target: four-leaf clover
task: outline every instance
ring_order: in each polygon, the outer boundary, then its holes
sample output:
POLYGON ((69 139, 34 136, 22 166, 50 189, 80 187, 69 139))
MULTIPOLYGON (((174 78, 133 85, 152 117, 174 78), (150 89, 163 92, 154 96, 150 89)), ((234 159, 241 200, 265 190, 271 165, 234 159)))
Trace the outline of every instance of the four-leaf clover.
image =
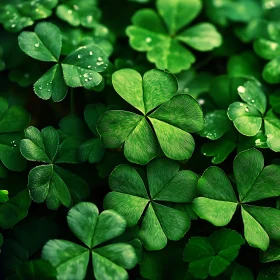
POLYGON ((264 167, 264 159, 262 153, 255 149, 249 149, 238 154, 235 158, 233 164, 233 168, 239 199, 237 198, 231 183, 223 170, 217 167, 209 167, 203 174, 198 182, 198 190, 201 196, 195 199, 193 203, 193 208, 200 218, 208 221, 217 226, 226 226, 231 220, 236 210, 237 206, 241 206, 241 212, 244 225, 244 236, 250 246, 259 248, 265 251, 268 247, 270 238, 280 240, 280 227, 279 223, 280 215, 280 210, 268 207, 254 206, 247 203, 249 203, 272 197, 276 197, 280 195, 280 166, 274 164, 264 167))
POLYGON ((60 63, 59 59, 61 51, 62 39, 60 31, 54 24, 43 22, 36 25, 34 32, 23 31, 18 38, 20 48, 28 55, 37 60, 57 63, 34 84, 34 91, 39 97, 45 100, 52 98, 56 103, 62 100, 66 97, 68 86, 73 87, 83 87, 87 89, 90 89, 100 84, 103 79, 99 72, 104 72, 108 65, 108 58, 106 53, 98 46, 94 44, 81 47, 71 53, 60 63))
POLYGON ((217 31, 213 24, 203 22, 186 29, 184 28, 193 21, 201 11, 202 5, 201 0, 157 0, 156 4, 158 13, 151 9, 143 9, 137 12, 132 19, 133 25, 128 27, 126 32, 129 37, 131 47, 138 51, 146 51, 148 60, 156 64, 157 68, 162 69, 166 69, 173 73, 178 73, 182 70, 189 69, 191 65, 195 62, 195 57, 192 52, 187 49, 182 43, 183 43, 199 51, 209 51, 221 45, 222 41, 221 35, 217 31))
POLYGON ((99 214, 97 207, 93 204, 88 202, 82 202, 70 209, 67 218, 68 226, 76 236, 85 246, 82 246, 72 242, 64 240, 51 240, 47 242, 42 251, 42 257, 50 262, 57 269, 58 279, 63 280, 83 280, 86 276, 89 260, 91 255, 94 277, 98 280, 104 280, 108 279, 117 280, 123 280, 128 279, 128 275, 125 269, 132 269, 137 263, 137 257, 133 247, 125 243, 117 243, 100 246, 104 243, 120 235, 125 231, 126 225, 125 219, 118 214, 111 210, 106 210, 99 214))
POLYGON ((118 148, 124 145, 124 153, 127 159, 132 162, 144 165, 157 156, 161 148, 164 154, 168 157, 175 160, 184 160, 190 158, 194 150, 195 143, 193 138, 190 133, 198 132, 203 128, 204 122, 202 111, 197 101, 189 95, 185 94, 176 94, 178 86, 176 78, 172 74, 155 69, 146 72, 143 77, 136 71, 132 69, 123 69, 114 73, 112 79, 113 85, 118 94, 130 104, 143 114, 141 115, 126 111, 120 110, 110 110, 104 113, 100 118, 97 124, 97 130, 101 137, 102 144, 107 148, 118 148))
POLYGON ((132 167, 128 165, 119 165, 111 174, 109 178, 109 186, 113 192, 107 194, 104 200, 104 209, 113 209, 125 218, 128 226, 134 226, 141 220, 141 225, 138 236, 147 250, 159 250, 165 247, 168 240, 179 240, 184 236, 190 227, 190 219, 186 213, 168 206, 168 203, 187 203, 192 201, 196 196, 197 175, 191 171, 185 170, 179 171, 179 164, 166 158, 158 158, 147 165, 147 176, 148 186, 146 187, 143 180, 138 172, 132 167))

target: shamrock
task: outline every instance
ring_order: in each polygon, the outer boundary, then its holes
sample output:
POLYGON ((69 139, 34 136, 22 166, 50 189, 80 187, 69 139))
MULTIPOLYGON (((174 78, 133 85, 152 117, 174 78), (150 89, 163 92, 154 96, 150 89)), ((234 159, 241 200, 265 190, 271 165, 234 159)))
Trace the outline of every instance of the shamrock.
POLYGON ((238 255, 240 248, 240 246, 244 244, 244 240, 240 234, 233 230, 227 229, 226 228, 218 231, 213 232, 208 238, 199 236, 193 237, 189 240, 185 248, 184 253, 184 261, 189 262, 189 272, 197 278, 202 279, 206 279, 208 276, 215 277, 224 272, 227 268, 235 259, 238 255))
POLYGON ((0 177, 7 177, 7 169, 18 172, 22 171, 26 168, 26 163, 25 159, 21 156, 18 145, 23 137, 23 131, 28 125, 30 121, 30 115, 23 107, 12 105, 11 107, 8 102, 4 97, 0 97, 0 162, 0 177))
POLYGON ((156 5, 158 13, 151 9, 143 9, 136 12, 132 19, 133 25, 127 28, 126 32, 129 37, 131 47, 140 52, 147 51, 147 58, 150 62, 155 63, 157 68, 162 69, 166 69, 173 73, 178 73, 182 70, 189 69, 196 59, 192 52, 187 49, 182 43, 186 44, 198 51, 209 51, 221 45, 222 41, 221 35, 217 31, 213 24, 203 22, 186 29, 184 28, 193 21, 198 15, 202 8, 202 4, 200 0, 178 0, 174 1, 164 0, 157 0, 156 5))
POLYGON ((4 190, 0 190, 0 227, 4 229, 10 228, 16 225, 16 224, 27 216, 28 212, 31 202, 28 191, 25 184, 20 178, 13 174, 13 175, 6 178, 0 180, 1 188, 4 188, 4 190))
POLYGON ((47 242, 43 248, 42 257, 50 262, 57 269, 58 279, 70 279, 81 280, 85 278, 89 261, 90 255, 92 256, 93 276, 98 280, 112 279, 117 280, 128 279, 128 275, 125 269, 132 269, 137 263, 137 257, 132 246, 125 243, 118 243, 100 246, 103 243, 110 240, 124 232, 126 227, 126 220, 118 214, 111 210, 105 210, 100 215, 97 208, 93 203, 85 202, 81 202, 70 209, 67 218, 68 225, 71 230, 76 236, 86 246, 82 246, 72 242, 64 240, 51 240, 47 242))
POLYGON ((75 157, 75 150, 73 151, 73 144, 76 148, 76 142, 71 138, 67 138, 62 141, 60 141, 58 132, 52 127, 47 127, 41 130, 41 132, 36 128, 31 126, 25 130, 25 139, 22 140, 20 146, 20 150, 22 154, 27 160, 45 163, 34 168, 29 172, 28 179, 28 187, 31 198, 38 203, 46 202, 49 209, 57 209, 62 204, 68 207, 74 202, 78 202, 87 196, 89 191, 87 184, 84 180, 63 168, 58 165, 64 163, 77 163, 77 159, 75 157))
POLYGON ((208 102, 213 105, 205 108, 205 125, 202 131, 199 132, 200 135, 211 140, 202 145, 201 152, 207 156, 213 156, 212 163, 218 164, 224 161, 235 148, 239 151, 254 147, 264 148, 267 147, 266 142, 266 136, 260 131, 253 137, 242 137, 242 135, 238 134, 227 115, 227 109, 233 102, 238 101, 238 97, 237 88, 245 83, 246 79, 243 77, 230 77, 226 75, 221 75, 214 79, 210 86, 209 93, 210 100, 206 100, 206 107, 208 102))
POLYGON ((195 199, 193 203, 193 208, 200 218, 208 221, 217 226, 227 226, 236 210, 237 206, 241 206, 241 212, 244 225, 244 236, 250 246, 259 248, 265 251, 269 245, 270 238, 280 240, 280 230, 278 222, 280 218, 280 210, 268 207, 254 206, 248 204, 248 203, 257 201, 271 197, 279 196, 280 192, 280 166, 274 164, 264 167, 264 159, 262 153, 253 148, 239 153, 235 158, 233 164, 233 168, 239 199, 237 199, 233 188, 229 180, 223 170, 217 167, 210 167, 206 170, 198 181, 198 190, 201 196, 195 199))
POLYGON ((190 158, 194 150, 194 140, 190 133, 200 131, 203 127, 204 123, 202 111, 196 100, 189 95, 185 94, 180 94, 176 95, 178 85, 175 77, 171 74, 155 69, 146 72, 143 77, 136 71, 132 69, 122 69, 114 73, 112 77, 113 86, 120 96, 143 114, 142 116, 134 113, 121 110, 109 110, 102 115, 97 123, 97 130, 101 137, 102 144, 107 148, 120 148, 124 143, 124 153, 126 158, 132 162, 144 165, 157 156, 159 152, 159 145, 165 155, 170 158, 176 160, 182 160, 190 158), (151 130, 150 121, 155 131, 151 130))
POLYGON ((257 54, 261 57, 270 61, 264 66, 263 70, 262 75, 265 81, 272 84, 280 83, 280 74, 279 70, 280 60, 280 42, 279 38, 280 32, 280 24, 277 22, 269 22, 266 26, 266 34, 254 41, 254 49, 257 54))
POLYGON ((32 26, 35 20, 43 19, 49 17, 52 13, 52 9, 58 4, 58 0, 5 0, 1 1, 0 8, 0 21, 4 26, 5 29, 10 32, 17 32, 28 26, 32 26))
POLYGON ((228 117, 233 123, 237 130, 242 134, 246 136, 255 136, 260 130, 263 125, 264 127, 264 133, 267 138, 267 144, 270 149, 276 152, 280 151, 280 144, 279 140, 280 134, 280 118, 270 109, 266 114, 267 108, 267 99, 265 94, 262 89, 261 84, 254 80, 246 82, 243 86, 238 86, 238 93, 241 98, 244 102, 235 102, 230 105, 228 109, 228 117))
POLYGON ((97 6, 98 2, 98 0, 67 0, 57 6, 56 11, 56 15, 61 19, 67 22, 71 25, 76 27, 82 25, 83 27, 90 28, 94 28, 98 22, 101 16, 101 13, 97 6))
POLYGON ((62 40, 60 30, 53 24, 45 22, 42 22, 36 25, 34 32, 25 31, 20 34, 18 38, 20 48, 28 55, 35 59, 42 61, 55 62, 56 64, 43 75, 34 85, 34 90, 37 96, 45 100, 52 98, 56 102, 63 100, 66 96, 68 88, 67 86, 74 87, 83 87, 87 89, 90 89, 98 85, 102 82, 102 76, 98 73, 104 71, 108 64, 108 58, 104 51, 98 46, 93 44, 91 45, 80 47, 71 53, 60 63, 59 59, 61 50, 62 40))
POLYGON ((120 165, 116 167, 109 177, 109 186, 113 192, 108 193, 104 200, 104 209, 113 209, 125 218, 128 226, 135 226, 141 218, 141 225, 138 236, 147 250, 159 250, 165 247, 167 243, 167 239, 172 240, 179 240, 184 236, 190 227, 190 220, 187 214, 183 212, 168 206, 163 202, 186 203, 191 202, 196 196, 196 186, 198 178, 196 174, 191 171, 185 170, 179 171, 179 164, 166 158, 158 158, 147 165, 147 175, 148 185, 147 190, 140 175, 135 169, 128 165, 120 165))

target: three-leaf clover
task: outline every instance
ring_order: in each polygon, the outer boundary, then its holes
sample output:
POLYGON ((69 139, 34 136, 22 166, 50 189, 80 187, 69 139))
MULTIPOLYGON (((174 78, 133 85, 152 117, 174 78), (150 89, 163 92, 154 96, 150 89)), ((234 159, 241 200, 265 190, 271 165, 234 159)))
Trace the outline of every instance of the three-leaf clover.
POLYGON ((91 45, 81 47, 71 53, 61 62, 59 61, 61 51, 62 39, 60 31, 54 24, 43 22, 36 25, 34 32, 23 31, 18 38, 20 48, 28 55, 35 59, 42 61, 52 62, 57 63, 47 71, 34 85, 34 91, 39 97, 45 100, 52 98, 56 103, 62 100, 66 97, 68 86, 73 87, 83 87, 87 89, 90 89, 100 84, 103 79, 99 72, 103 72, 108 67, 108 58, 104 51, 98 46, 93 44, 91 45))
POLYGON ((279 140, 280 134, 280 118, 270 109, 266 114, 267 106, 267 99, 265 94, 262 89, 260 84, 256 81, 252 80, 245 83, 244 86, 238 86, 238 93, 241 98, 244 102, 235 102, 230 105, 228 109, 228 117, 233 123, 237 130, 242 134, 246 136, 255 136, 261 129, 264 125, 264 133, 267 138, 267 144, 270 149, 276 152, 280 151, 280 144, 279 140))
POLYGON ((265 36, 257 39, 254 43, 254 49, 257 54, 261 57, 269 61, 264 67, 262 74, 265 81, 272 84, 280 83, 280 73, 279 69, 280 63, 280 38, 279 40, 280 32, 280 24, 277 22, 269 22, 266 27, 265 36))
POLYGON ((238 255, 240 247, 244 244, 244 239, 240 234, 233 230, 227 229, 226 228, 218 231, 213 232, 208 238, 204 237, 196 236, 191 238, 185 248, 184 253, 184 261, 189 262, 189 272, 197 278, 202 279, 206 279, 208 276, 215 277, 224 272, 227 268, 235 259, 238 255))
POLYGON ((93 204, 88 202, 82 202, 71 208, 69 212, 67 218, 68 225, 76 237, 86 246, 82 246, 72 242, 64 240, 51 240, 47 242, 42 251, 42 257, 50 262, 57 269, 58 279, 64 280, 69 279, 81 280, 85 278, 91 255, 94 277, 98 280, 112 279, 117 280, 128 279, 128 275, 125 269, 132 269, 137 263, 137 256, 132 246, 125 243, 117 243, 100 246, 103 243, 110 240, 124 232, 126 227, 126 220, 118 214, 111 210, 106 210, 99 214, 97 207, 93 204))
POLYGON ((280 239, 279 221, 280 217, 280 210, 268 207, 254 206, 247 203, 249 203, 272 197, 277 197, 280 193, 280 167, 274 164, 264 167, 264 159, 262 153, 255 149, 249 149, 238 154, 235 158, 233 164, 233 171, 235 178, 239 199, 237 199, 236 195, 231 183, 223 170, 217 167, 209 167, 203 174, 198 182, 198 190, 201 196, 195 199, 193 203, 193 208, 200 218, 208 221, 217 226, 225 226, 231 221, 232 217, 236 211, 237 206, 241 206, 241 212, 244 225, 244 236, 250 246, 259 248, 265 251, 268 247, 270 238, 278 240, 280 239))
POLYGON ((7 177, 7 169, 14 171, 19 172, 24 170, 26 166, 26 160, 21 156, 19 148, 19 144, 21 140, 24 136, 23 131, 29 124, 30 120, 30 116, 28 112, 23 108, 19 106, 14 105, 10 106, 8 101, 4 98, 0 96, 0 162, 0 177, 7 177))
POLYGON ((147 52, 147 59, 151 62, 156 64, 157 68, 162 69, 166 69, 173 73, 177 73, 183 70, 189 69, 196 59, 192 52, 187 49, 182 43, 186 44, 198 51, 209 51, 221 45, 222 41, 221 35, 217 31, 213 24, 202 22, 186 29, 186 26, 190 24, 198 15, 202 8, 202 4, 200 0, 178 0, 174 1, 164 0, 157 0, 156 3, 158 13, 151 9, 143 9, 136 12, 132 19, 133 25, 127 28, 126 32, 129 37, 132 48, 138 51, 143 51, 147 52))
POLYGON ((43 19, 48 17, 52 14, 52 10, 57 4, 59 0, 2 0, 0 6, 0 21, 4 26, 5 29, 10 32, 17 32, 28 26, 32 26, 35 20, 43 19))
POLYGON ((56 11, 56 15, 61 19, 67 22, 71 25, 74 26, 78 26, 82 25, 83 27, 90 28, 94 28, 101 16, 101 13, 97 5, 99 1, 95 0, 82 0, 78 1, 74 0, 67 0, 57 6, 56 11))
POLYGON ((141 115, 126 111, 120 110, 110 110, 104 113, 100 118, 97 124, 97 130, 101 137, 102 144, 107 148, 118 148, 124 145, 124 154, 129 161, 140 164, 146 164, 151 160, 157 156, 161 148, 164 154, 168 157, 175 160, 182 160, 190 158, 194 150, 195 143, 193 138, 190 134, 201 130, 204 124, 203 113, 197 101, 189 95, 185 94, 181 94, 175 95, 178 87, 176 78, 171 74, 155 69, 146 72, 143 77, 136 71, 132 69, 122 69, 114 73, 112 77, 113 86, 119 95, 131 105, 142 113, 141 115))
POLYGON ((147 178, 148 186, 146 187, 143 180, 137 171, 129 165, 120 165, 114 169, 109 178, 109 185, 112 191, 104 198, 104 209, 113 209, 125 218, 128 226, 135 226, 141 219, 141 224, 138 236, 144 247, 148 250, 159 250, 165 247, 168 240, 179 240, 184 236, 190 227, 190 219, 186 213, 170 207, 167 203, 187 203, 192 201, 196 195, 196 186, 198 178, 196 174, 191 171, 185 170, 179 171, 179 164, 166 158, 158 158, 147 165, 147 178))
POLYGON ((66 163, 76 163, 77 161, 73 152, 73 144, 76 148, 76 142, 70 137, 60 141, 58 132, 52 127, 47 127, 41 130, 41 132, 36 128, 31 126, 25 130, 25 139, 22 140, 20 146, 20 151, 25 158, 30 161, 42 162, 44 164, 33 168, 29 173, 28 178, 28 187, 31 198, 38 203, 46 202, 49 209, 57 209, 62 204, 68 207, 74 202, 78 202, 83 198, 87 197, 89 190, 86 182, 76 175, 59 166, 59 164, 66 163))

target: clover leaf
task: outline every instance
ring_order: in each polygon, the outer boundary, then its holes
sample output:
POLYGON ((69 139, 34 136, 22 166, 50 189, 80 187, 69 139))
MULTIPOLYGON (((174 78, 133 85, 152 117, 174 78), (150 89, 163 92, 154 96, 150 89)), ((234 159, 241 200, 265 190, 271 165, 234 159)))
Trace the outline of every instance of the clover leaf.
POLYGON ((73 144, 75 148, 77 143, 70 138, 60 141, 58 132, 52 127, 47 127, 41 130, 41 132, 36 128, 31 126, 25 130, 25 139, 22 140, 20 146, 20 150, 22 154, 27 160, 40 162, 44 164, 33 168, 29 173, 28 178, 28 187, 31 198, 38 203, 46 202, 49 209, 57 209, 62 204, 68 207, 73 203, 81 201, 83 198, 87 197, 89 190, 86 182, 76 175, 59 166, 59 164, 66 163, 76 163, 77 161, 73 152, 73 144))
POLYGON ((17 176, 13 174, 4 179, 0 179, 1 187, 6 190, 0 190, 0 227, 4 229, 12 228, 16 224, 27 216, 28 212, 31 202, 28 191, 24 182, 17 176))
POLYGON ((208 276, 215 277, 224 272, 227 268, 235 259, 238 255, 240 248, 244 243, 244 239, 240 234, 235 231, 228 229, 223 229, 213 232, 208 238, 199 236, 193 237, 189 240, 185 248, 184 253, 184 261, 189 262, 189 272, 197 278, 202 279, 206 279, 208 276))
POLYGON ((280 83, 280 74, 279 70, 280 60, 280 40, 279 42, 280 27, 279 23, 275 22, 269 22, 266 27, 266 36, 257 39, 254 43, 254 49, 257 54, 264 59, 270 61, 264 66, 263 70, 262 75, 265 81, 272 84, 280 83))
POLYGON ((200 0, 177 0, 175 1, 161 0, 156 1, 157 12, 151 9, 143 9, 136 12, 132 19, 133 26, 127 26, 126 33, 129 37, 131 47, 136 50, 142 52, 147 52, 147 58, 150 62, 155 63, 157 68, 162 69, 166 69, 173 73, 178 73, 182 70, 189 69, 196 59, 192 52, 187 49, 183 44, 187 45, 198 51, 209 51, 221 45, 222 41, 221 35, 217 31, 214 25, 205 22, 199 23, 186 29, 186 26, 190 24, 198 15, 202 8, 202 4, 200 0))
POLYGON ((267 107, 267 99, 265 94, 262 89, 261 85, 256 81, 249 81, 244 84, 244 86, 238 86, 238 93, 241 98, 244 102, 235 102, 230 105, 228 109, 228 116, 230 120, 232 120, 234 125, 238 131, 242 134, 246 136, 254 136, 260 131, 262 126, 264 126, 264 133, 267 137, 267 144, 270 149, 274 151, 280 151, 279 138, 280 119, 271 109, 265 114, 267 107))
POLYGON ((79 159, 83 162, 89 161, 89 163, 94 163, 98 162, 102 159, 105 152, 105 148, 102 146, 100 138, 98 133, 96 129, 96 124, 101 115, 107 110, 104 104, 100 103, 95 103, 97 104, 91 104, 86 106, 84 113, 84 117, 87 124, 89 128, 95 137, 92 138, 86 141, 79 147, 78 151, 78 155, 79 159))
POLYGON ((124 232, 126 227, 126 220, 118 214, 111 210, 106 210, 99 214, 97 207, 93 204, 88 202, 81 202, 70 209, 67 218, 67 222, 70 229, 85 246, 82 246, 72 242, 64 240, 51 240, 47 242, 43 248, 42 257, 47 260, 57 269, 58 277, 61 280, 70 278, 78 280, 84 279, 86 275, 90 257, 91 255, 94 276, 97 280, 114 279, 128 279, 128 275, 125 269, 132 269, 137 263, 137 257, 132 246, 125 243, 117 243, 100 246, 103 243, 110 240, 124 232))
POLYGON ((17 32, 21 31, 25 27, 33 25, 35 20, 43 19, 48 17, 52 15, 52 10, 57 4, 59 0, 31 0, 33 1, 27 0, 2 0, 0 6, 0 23, 2 23, 7 31, 12 32, 17 32))
POLYGON ((173 75, 156 69, 151 70, 145 73, 143 77, 136 71, 132 69, 122 69, 114 73, 112 79, 113 85, 118 94, 131 105, 142 113, 141 115, 126 111, 120 110, 109 110, 102 115, 97 123, 97 130, 101 137, 102 144, 107 148, 118 148, 124 145, 124 152, 125 156, 129 161, 140 164, 146 164, 158 155, 159 151, 159 146, 167 157, 177 160, 182 160, 190 158, 194 150, 194 140, 190 133, 200 131, 203 127, 204 123, 202 111, 196 100, 189 95, 185 94, 176 95, 177 87, 177 81, 173 75), (154 131, 153 131, 149 122, 153 125, 154 131))
POLYGON ((206 156, 212 156, 212 163, 217 164, 222 163, 236 148, 239 152, 253 147, 266 148, 266 137, 261 130, 253 137, 245 137, 239 134, 227 116, 227 109, 233 102, 238 101, 238 94, 237 89, 244 84, 248 80, 241 76, 231 77, 227 75, 222 75, 215 78, 210 85, 208 96, 204 96, 204 101, 205 125, 203 129, 199 132, 200 136, 205 137, 211 140, 203 144, 201 148, 202 154, 206 156))
POLYGON ((24 170, 26 166, 26 161, 21 155, 19 149, 19 144, 24 135, 23 136, 23 131, 29 124, 30 120, 30 116, 28 112, 23 108, 19 106, 14 105, 10 106, 8 102, 4 97, 0 97, 0 157, 1 163, 0 170, 0 177, 6 177, 7 173, 7 169, 13 171, 20 172, 24 170))
POLYGON ((45 22, 42 22, 36 25, 34 32, 26 31, 22 32, 18 39, 20 48, 28 55, 37 60, 49 62, 55 62, 56 64, 47 71, 34 85, 35 94, 42 99, 47 100, 51 98, 56 102, 63 100, 66 97, 68 86, 73 87, 83 87, 87 89, 90 89, 98 85, 102 82, 102 76, 98 73, 104 71, 108 64, 108 58, 104 51, 98 46, 93 44, 81 47, 71 53, 60 63, 60 58, 62 39, 60 30, 53 24, 45 22))
POLYGON ((266 251, 264 252, 261 251, 260 254, 260 260, 262 263, 266 263, 270 262, 279 261, 280 259, 280 244, 279 240, 277 241, 272 241, 270 244, 270 245, 266 251))
POLYGON ((74 0, 67 0, 57 6, 56 11, 56 15, 61 19, 67 22, 71 25, 77 27, 75 26, 80 26, 80 25, 87 28, 94 28, 101 16, 101 13, 97 6, 98 2, 97 0, 82 0, 78 1, 74 0))
POLYGON ((190 227, 190 220, 187 214, 183 212, 165 205, 164 202, 185 203, 191 202, 196 195, 196 186, 198 178, 196 174, 188 170, 179 171, 179 164, 166 158, 158 158, 147 165, 147 177, 148 183, 147 190, 141 177, 137 171, 129 165, 120 165, 116 167, 109 177, 109 185, 112 191, 104 198, 104 209, 113 209, 125 218, 128 226, 134 226, 141 220, 141 224, 139 232, 139 239, 147 250, 159 250, 165 247, 168 240, 178 240, 183 237, 190 227))
POLYGON ((239 199, 238 200, 229 180, 223 171, 217 167, 209 167, 203 174, 198 182, 198 190, 201 196, 195 199, 193 203, 193 208, 200 218, 208 221, 217 226, 225 226, 230 222, 238 206, 241 206, 241 213, 244 225, 244 236, 250 246, 259 248, 264 251, 268 249, 270 239, 280 239, 279 226, 277 223, 280 217, 280 210, 268 207, 254 206, 247 203, 253 202, 272 197, 277 197, 280 193, 279 181, 280 171, 280 167, 274 164, 264 167, 264 159, 262 153, 255 149, 249 149, 238 154, 235 158, 233 163, 233 167, 239 199))

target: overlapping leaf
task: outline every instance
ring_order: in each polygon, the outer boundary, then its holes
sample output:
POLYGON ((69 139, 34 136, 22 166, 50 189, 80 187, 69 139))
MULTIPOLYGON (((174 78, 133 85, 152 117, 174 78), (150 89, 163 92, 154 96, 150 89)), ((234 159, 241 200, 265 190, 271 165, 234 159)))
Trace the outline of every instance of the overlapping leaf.
POLYGON ((61 51, 62 39, 60 31, 54 24, 43 22, 36 25, 34 32, 25 31, 21 33, 18 39, 20 48, 28 55, 35 59, 43 61, 55 62, 57 63, 44 74, 34 85, 34 91, 39 97, 46 100, 52 98, 56 103, 62 100, 66 97, 68 86, 73 87, 82 87, 90 89, 98 85, 102 82, 102 76, 98 73, 104 71, 108 65, 108 61, 107 54, 98 46, 94 44, 83 46, 70 53, 60 64, 59 60, 61 51))
POLYGON ((111 174, 109 178, 109 184, 112 192, 107 195, 104 200, 104 205, 105 209, 113 209, 123 216, 126 220, 128 226, 134 226, 141 220, 141 224, 139 234, 139 238, 147 250, 159 250, 165 247, 168 239, 173 240, 178 240, 182 238, 188 230, 190 226, 190 220, 187 214, 183 212, 165 205, 163 202, 184 203, 191 202, 196 195, 196 186, 198 178, 193 172, 185 170, 179 172, 179 164, 168 159, 162 158, 158 158, 147 165, 147 176, 148 182, 147 191, 143 181, 139 174, 135 169, 128 165, 119 165, 111 174))
POLYGON ((68 225, 76 237, 86 246, 82 246, 72 242, 64 240, 49 240, 43 248, 42 257, 50 262, 57 270, 59 279, 69 279, 84 280, 88 269, 90 254, 92 259, 93 273, 92 273, 97 280, 114 279, 128 279, 128 275, 125 269, 132 269, 137 263, 137 256, 132 246, 125 243, 116 243, 107 245, 99 246, 123 233, 126 227, 126 223, 123 217, 111 210, 106 210, 99 214, 97 207, 93 203, 82 202, 70 209, 67 218, 68 225))
POLYGON ((172 159, 179 160, 187 159, 192 155, 194 148, 194 140, 190 133, 197 132, 203 128, 204 122, 202 112, 200 107, 196 100, 189 95, 185 94, 176 95, 177 87, 177 81, 173 75, 159 70, 154 69, 144 73, 143 79, 137 71, 130 69, 125 69, 117 71, 113 75, 113 85, 118 94, 130 104, 144 115, 139 115, 131 112, 119 110, 110 110, 102 115, 97 124, 97 130, 101 137, 102 144, 107 148, 118 148, 123 145, 125 156, 129 161, 140 164, 146 164, 158 155, 160 148, 166 156, 172 159), (149 122, 152 123, 153 131, 149 122))
POLYGON ((274 208, 248 205, 249 203, 272 197, 279 197, 280 190, 279 186, 280 174, 280 167, 277 165, 271 165, 264 167, 264 159, 261 153, 254 149, 250 149, 238 154, 233 163, 233 167, 239 198, 238 200, 229 180, 223 171, 217 167, 209 167, 198 181, 198 187, 201 197, 195 199, 193 203, 193 208, 200 218, 204 219, 217 226, 225 226, 230 222, 238 206, 241 205, 241 212, 244 225, 244 236, 250 246, 256 247, 265 251, 268 248, 270 239, 280 239, 278 221, 280 217, 280 211, 274 208))
POLYGON ((157 12, 151 9, 143 9, 136 12, 132 19, 133 25, 127 28, 126 32, 129 37, 131 47, 138 51, 147 52, 147 59, 151 62, 156 64, 157 68, 162 69, 166 69, 173 73, 177 73, 183 70, 189 69, 195 61, 195 57, 192 52, 187 49, 182 43, 183 43, 199 51, 209 51, 221 45, 222 41, 221 36, 212 24, 203 22, 185 29, 198 15, 202 8, 202 4, 200 0, 178 0, 174 1, 160 0, 156 1, 157 12))
POLYGON ((33 168, 30 172, 28 178, 28 186, 31 198, 38 203, 46 202, 49 209, 57 209, 62 204, 68 207, 74 202, 78 202, 87 196, 89 191, 87 184, 83 179, 61 167, 57 164, 66 163, 75 163, 77 162, 75 149, 73 154, 73 145, 76 147, 75 139, 67 138, 62 141, 60 141, 57 131, 52 127, 46 127, 40 131, 34 127, 28 127, 25 132, 25 139, 22 140, 20 146, 20 150, 22 154, 27 160, 32 161, 40 162, 44 164, 33 168))

